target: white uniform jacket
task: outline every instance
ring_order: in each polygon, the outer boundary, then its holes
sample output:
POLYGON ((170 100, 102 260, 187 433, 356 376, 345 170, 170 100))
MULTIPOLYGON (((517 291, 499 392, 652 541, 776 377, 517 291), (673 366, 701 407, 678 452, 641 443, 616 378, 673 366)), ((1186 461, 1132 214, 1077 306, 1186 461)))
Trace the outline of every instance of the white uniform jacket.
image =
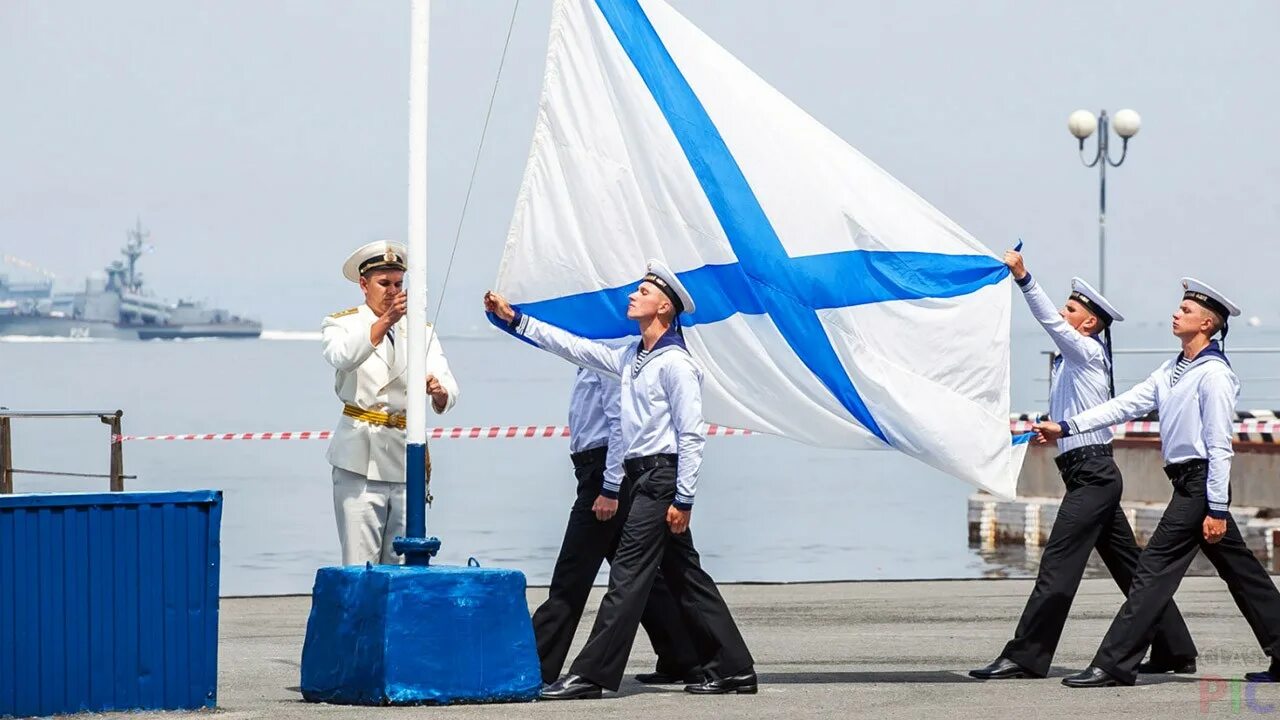
MULTIPOLYGON (((335 391, 340 401, 362 409, 397 415, 405 413, 408 389, 406 385, 407 353, 406 320, 396 322, 394 344, 385 338, 376 348, 370 341, 371 327, 378 317, 366 304, 326 317, 322 325, 322 352, 326 361, 335 368, 335 391)), ((332 465, 377 481, 405 482, 405 430, 358 420, 342 415, 330 441, 326 460, 332 465)), ((455 406, 459 390, 434 329, 428 327, 427 373, 437 378, 449 396, 442 413, 455 406)), ((415 389, 425 393, 425 387, 415 389)))

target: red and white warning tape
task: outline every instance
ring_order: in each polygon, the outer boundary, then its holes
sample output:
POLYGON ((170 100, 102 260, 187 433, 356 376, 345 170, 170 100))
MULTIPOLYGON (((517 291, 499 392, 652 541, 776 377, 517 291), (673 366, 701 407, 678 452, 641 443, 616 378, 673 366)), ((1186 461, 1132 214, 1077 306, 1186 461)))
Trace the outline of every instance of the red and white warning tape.
MULTIPOLYGON (((1280 443, 1280 420, 1244 420, 1233 424, 1233 432, 1236 440, 1271 443, 1280 443)), ((1159 421, 1132 421, 1113 427, 1116 437, 1124 437, 1128 435, 1157 435, 1160 431, 1159 421)), ((1011 432, 1020 433, 1032 431, 1034 422, 1028 420, 1011 420, 1011 432)))
MULTIPOLYGON (((459 439, 567 438, 570 434, 568 426, 547 425, 543 426, 437 427, 426 430, 429 440, 459 439)), ((333 431, 306 431, 148 435, 124 435, 116 437, 118 441, 191 440, 329 440, 333 431)), ((1245 420, 1234 424, 1233 432, 1237 440, 1280 444, 1280 420, 1245 420)), ((1155 421, 1133 421, 1114 427, 1117 438, 1129 435, 1154 435, 1159 433, 1159 423, 1155 421)), ((707 435, 723 437, 752 435, 754 431, 717 425, 707 425, 707 435)), ((1030 432, 1033 427, 1033 421, 1020 419, 1010 421, 1010 430, 1014 433, 1030 432)))
MULTIPOLYGON (((427 429, 427 437, 432 440, 449 439, 501 439, 570 437, 569 426, 539 426, 440 427, 427 429)), ((177 434, 163 435, 122 435, 117 437, 117 441, 172 440, 326 440, 332 437, 332 431, 240 433, 177 434)), ((753 431, 716 425, 707 425, 708 436, 741 436, 752 435, 753 431)))

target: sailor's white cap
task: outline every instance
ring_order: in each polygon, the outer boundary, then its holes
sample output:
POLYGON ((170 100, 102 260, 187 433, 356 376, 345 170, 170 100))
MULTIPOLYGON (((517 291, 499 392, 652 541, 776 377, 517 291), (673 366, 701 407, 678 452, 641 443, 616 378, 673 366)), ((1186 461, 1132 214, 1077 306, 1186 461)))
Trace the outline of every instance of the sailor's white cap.
POLYGON ((1106 324, 1123 321, 1125 319, 1104 296, 1084 280, 1078 277, 1072 277, 1072 297, 1079 302, 1106 324))
POLYGON ((659 260, 651 259, 647 263, 647 272, 643 280, 657 285, 669 298, 676 300, 677 314, 683 313, 692 313, 695 309, 695 304, 691 295, 679 280, 675 273, 659 260))
POLYGON ((1224 295, 1210 286, 1194 278, 1185 277, 1181 280, 1184 291, 1184 299, 1190 299, 1212 310, 1222 316, 1224 320, 1229 316, 1233 317, 1241 314, 1241 309, 1224 295))
POLYGON ((351 254, 344 263, 342 269, 343 276, 350 281, 358 283, 362 275, 370 270, 385 269, 405 270, 407 266, 406 248, 403 244, 384 240, 372 242, 362 246, 351 254))

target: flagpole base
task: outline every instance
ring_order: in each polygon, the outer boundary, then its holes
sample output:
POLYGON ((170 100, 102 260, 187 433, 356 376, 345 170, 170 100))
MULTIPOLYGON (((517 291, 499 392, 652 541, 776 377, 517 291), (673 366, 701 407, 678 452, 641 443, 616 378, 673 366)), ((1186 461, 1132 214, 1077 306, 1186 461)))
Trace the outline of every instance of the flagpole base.
POLYGON ((396 553, 405 557, 405 564, 409 566, 429 566, 432 558, 436 556, 441 546, 441 541, 437 538, 418 538, 396 537, 393 543, 393 548, 396 553))
POLYGON ((540 665, 528 610, 525 576, 517 570, 475 567, 370 565, 320 568, 316 575, 302 656, 300 686, 304 701, 352 705, 409 705, 532 701, 537 698, 541 683, 540 665))

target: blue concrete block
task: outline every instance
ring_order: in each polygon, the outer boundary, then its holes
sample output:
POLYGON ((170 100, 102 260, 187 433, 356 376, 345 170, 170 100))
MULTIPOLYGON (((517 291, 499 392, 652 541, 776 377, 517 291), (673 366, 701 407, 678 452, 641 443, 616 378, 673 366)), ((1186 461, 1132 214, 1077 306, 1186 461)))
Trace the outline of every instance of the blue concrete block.
POLYGON ((317 572, 302 659, 301 686, 304 700, 357 705, 398 705, 528 701, 536 698, 541 684, 539 663, 525 593, 525 577, 520 571, 474 567, 351 566, 322 568, 317 572))

